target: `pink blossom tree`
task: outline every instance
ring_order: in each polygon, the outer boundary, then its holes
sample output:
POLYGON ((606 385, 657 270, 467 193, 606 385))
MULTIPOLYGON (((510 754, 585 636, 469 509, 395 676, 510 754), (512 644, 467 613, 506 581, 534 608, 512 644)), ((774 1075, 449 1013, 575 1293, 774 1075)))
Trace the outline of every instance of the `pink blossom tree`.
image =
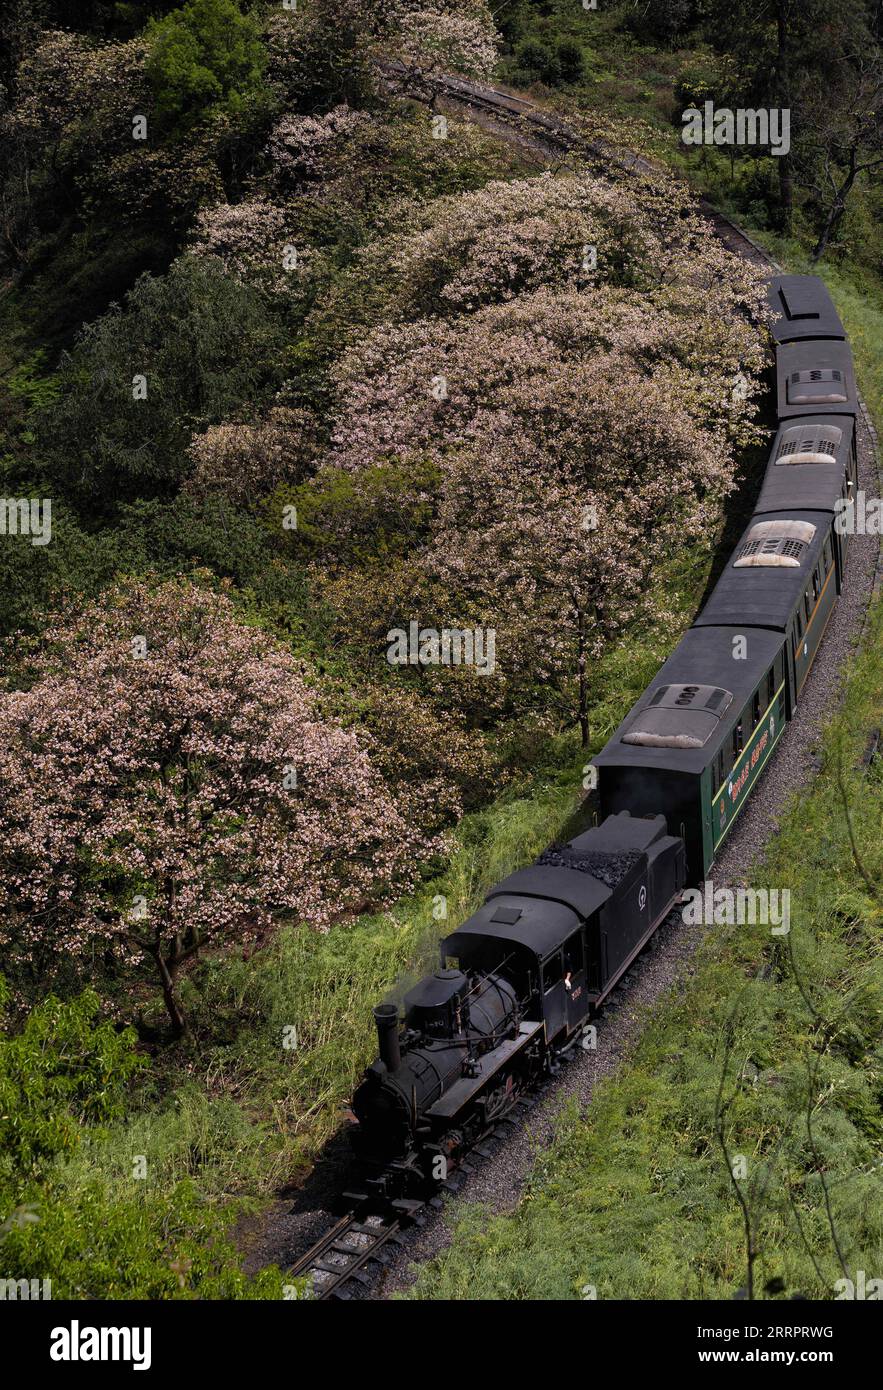
POLYGON ((47 982, 62 964, 87 976, 97 954, 132 975, 147 964, 160 987, 175 1035, 187 1029, 177 986, 182 967, 204 946, 242 946, 286 919, 319 929, 386 900, 412 885, 420 863, 441 844, 417 830, 395 803, 364 742, 318 712, 318 699, 289 655, 258 631, 236 621, 229 598, 184 582, 169 582, 153 590, 140 584, 106 595, 101 605, 51 626, 27 663, 26 687, 0 693, 0 944, 9 963, 47 982))
POLYGON ((388 42, 388 51, 405 66, 406 74, 402 83, 406 87, 433 73, 439 72, 458 73, 468 77, 483 79, 489 77, 497 63, 499 36, 488 6, 481 0, 440 0, 434 4, 404 8, 388 42))
POLYGON ((642 609, 655 568, 691 536, 707 543, 719 519, 722 500, 734 486, 737 447, 759 437, 754 400, 765 351, 761 335, 743 312, 748 303, 761 315, 760 280, 731 284, 716 274, 715 259, 683 266, 680 275, 643 292, 599 284, 586 293, 545 287, 449 320, 438 318, 381 326, 347 352, 336 369, 339 405, 327 467, 356 473, 387 468, 414 475, 414 506, 425 483, 427 460, 437 469, 432 528, 415 538, 407 560, 379 586, 370 574, 362 585, 345 577, 328 582, 332 603, 343 597, 344 626, 380 641, 380 628, 390 617, 443 626, 454 612, 496 629, 499 681, 444 676, 450 700, 485 698, 485 715, 528 697, 550 701, 578 722, 587 739, 588 666, 642 609), (398 573, 398 595, 388 590, 398 573))

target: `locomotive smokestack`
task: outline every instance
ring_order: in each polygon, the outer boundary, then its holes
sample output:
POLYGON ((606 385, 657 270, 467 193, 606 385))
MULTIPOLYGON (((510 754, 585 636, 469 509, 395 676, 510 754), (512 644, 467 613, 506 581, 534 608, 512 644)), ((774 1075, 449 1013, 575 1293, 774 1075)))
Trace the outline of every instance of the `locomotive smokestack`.
POLYGON ((401 1064, 401 1058, 398 1033, 398 1006, 392 1003, 384 1003, 375 1007, 373 1011, 377 1032, 380 1058, 391 1073, 397 1071, 401 1064))

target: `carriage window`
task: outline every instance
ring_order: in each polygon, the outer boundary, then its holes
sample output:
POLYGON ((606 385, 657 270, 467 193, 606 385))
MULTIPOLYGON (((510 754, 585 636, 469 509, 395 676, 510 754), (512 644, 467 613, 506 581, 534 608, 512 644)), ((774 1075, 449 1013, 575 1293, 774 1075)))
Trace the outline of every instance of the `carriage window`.
POLYGON ((569 974, 574 975, 579 973, 583 967, 583 956, 582 933, 577 931, 564 946, 564 969, 565 975, 569 974))
POLYGON ((734 761, 738 757, 742 750, 744 745, 744 733, 741 719, 733 730, 732 741, 732 748, 734 761))
POLYGON ((752 701, 752 728, 756 727, 760 718, 760 694, 758 690, 755 694, 752 701))
POLYGON ((563 976, 561 952, 560 952, 544 963, 543 972, 544 990, 547 992, 560 982, 563 976))
POLYGON ((802 614, 799 608, 798 608, 795 621, 795 628, 798 639, 802 638, 803 632, 803 621, 802 614))
POLYGON ((820 592, 820 585, 819 574, 818 569, 814 571, 812 579, 813 600, 818 600, 820 592))
POLYGON ((804 607, 807 621, 809 621, 812 610, 812 605, 809 591, 806 591, 804 598, 804 607))
POLYGON ((767 677, 766 688, 766 702, 767 706, 772 702, 775 692, 776 687, 775 670, 775 666, 770 669, 767 677))

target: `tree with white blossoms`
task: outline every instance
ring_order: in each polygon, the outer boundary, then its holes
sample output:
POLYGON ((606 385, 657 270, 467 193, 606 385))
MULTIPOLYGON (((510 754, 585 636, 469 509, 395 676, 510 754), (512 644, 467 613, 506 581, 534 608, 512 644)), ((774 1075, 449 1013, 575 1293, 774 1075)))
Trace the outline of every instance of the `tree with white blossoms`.
POLYGON ((193 473, 184 481, 183 492, 196 498, 219 497, 233 506, 252 507, 282 482, 301 481, 316 453, 318 423, 309 411, 276 405, 263 422, 255 424, 227 424, 209 427, 205 432, 194 436, 188 452, 194 463, 193 473))
POLYGON ((283 296, 294 306, 304 303, 311 287, 311 270, 315 261, 315 252, 294 240, 290 220, 284 210, 263 197, 236 204, 220 204, 201 210, 197 217, 190 248, 192 255, 201 258, 211 257, 221 265, 226 273, 242 283, 259 288, 271 301, 283 296))
POLYGON ((612 181, 577 168, 554 175, 491 182, 476 191, 444 196, 428 204, 402 203, 389 221, 390 231, 358 250, 352 267, 314 312, 352 325, 348 335, 368 324, 390 319, 461 315, 548 285, 593 294, 597 285, 654 291, 669 285, 699 288, 714 298, 727 322, 739 315, 756 316, 760 299, 757 272, 723 248, 705 219, 697 215, 682 187, 663 173, 651 180, 612 181))
POLYGON ((204 945, 242 947, 286 919, 324 930, 331 922, 382 904, 412 886, 420 863, 440 846, 404 818, 362 742, 318 712, 316 699, 290 655, 259 631, 237 622, 229 598, 182 581, 151 588, 136 584, 104 596, 101 605, 52 624, 30 653, 17 652, 22 687, 0 692, 0 946, 10 971, 33 972, 44 986, 62 969, 88 978, 97 958, 135 980, 147 965, 162 992, 174 1033, 187 1029, 178 989, 182 968, 204 945))
POLYGON ((345 152, 359 132, 371 127, 373 119, 368 113, 354 110, 344 103, 321 115, 304 115, 288 114, 282 117, 270 134, 268 150, 277 182, 299 192, 327 177, 327 166, 345 152))
MULTIPOLYGON (((758 439, 755 399, 765 357, 762 278, 700 241, 655 286, 641 290, 596 284, 588 292, 544 287, 508 300, 497 276, 499 302, 448 321, 438 318, 380 326, 345 354, 335 370, 339 404, 327 466, 354 472, 387 467, 414 471, 415 498, 425 486, 427 460, 439 470, 432 529, 418 538, 400 573, 397 618, 441 627, 450 624, 452 611, 497 629, 498 682, 444 676, 451 701, 487 692, 488 707, 529 698, 555 702, 587 733, 587 666, 640 610, 655 568, 676 546, 696 537, 711 538, 736 473, 736 448, 758 439)), ((368 573, 364 583, 329 581, 329 595, 347 594, 342 624, 380 644, 392 608, 389 587, 368 573)), ((458 295, 476 295, 495 276, 466 262, 440 257, 438 284, 461 282, 458 295)), ((531 227, 532 255, 541 263, 540 236, 531 227)), ((485 239, 481 267, 495 261, 491 242, 485 239)), ((508 251, 505 226, 500 261, 508 251)))
POLYGON ((500 37, 487 4, 482 0, 437 0, 434 4, 415 7, 403 5, 397 22, 393 22, 391 36, 383 43, 384 51, 404 65, 406 70, 400 80, 405 89, 434 73, 458 73, 471 78, 485 79, 490 76, 497 62, 500 37))

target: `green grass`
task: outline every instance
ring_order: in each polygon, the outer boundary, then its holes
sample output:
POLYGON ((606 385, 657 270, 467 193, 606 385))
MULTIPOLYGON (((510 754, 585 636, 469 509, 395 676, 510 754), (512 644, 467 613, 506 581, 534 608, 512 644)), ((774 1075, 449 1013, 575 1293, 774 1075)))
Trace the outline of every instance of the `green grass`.
MULTIPOLYGON (((190 1192, 207 1218, 228 1226, 244 1212, 258 1217, 265 1200, 302 1179, 341 1122, 341 1112, 375 1047, 371 1005, 420 977, 437 959, 437 943, 479 905, 487 888, 557 839, 574 833, 588 814, 582 806, 582 770, 589 756, 572 736, 561 739, 548 765, 529 773, 494 804, 463 819, 456 833, 456 846, 445 873, 390 911, 321 933, 289 928, 247 959, 232 953, 209 958, 187 985, 185 1001, 195 1029, 190 1044, 161 1051, 146 1072, 128 1117, 95 1134, 85 1129, 80 1145, 54 1165, 49 1179, 56 1216, 102 1209, 116 1222, 130 1219, 149 1233, 182 1193, 190 1192), (146 1177, 133 1177, 133 1159, 140 1154, 146 1162, 146 1177), (296 1048, 283 1045, 292 1028, 296 1033, 296 1048), (438 916, 442 898, 447 916, 438 916)), ((597 701, 592 712, 592 749, 597 748, 649 679, 688 621, 703 586, 710 559, 676 567, 662 580, 671 596, 672 621, 666 629, 634 632, 609 654, 596 673, 597 701)), ((155 1287, 146 1271, 137 1287, 155 1287)), ((179 1229, 174 1248, 187 1240, 179 1229)))

